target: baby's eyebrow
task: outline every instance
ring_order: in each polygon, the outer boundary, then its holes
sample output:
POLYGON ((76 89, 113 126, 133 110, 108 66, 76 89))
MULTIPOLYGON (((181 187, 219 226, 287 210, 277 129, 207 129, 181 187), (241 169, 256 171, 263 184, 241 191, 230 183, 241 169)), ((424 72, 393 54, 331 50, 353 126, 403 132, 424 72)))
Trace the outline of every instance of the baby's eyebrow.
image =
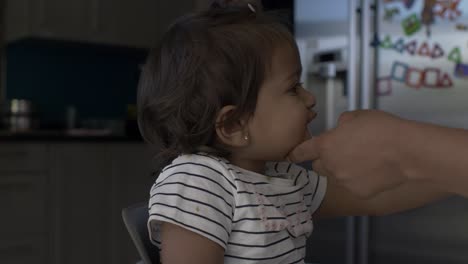
POLYGON ((299 76, 301 76, 302 72, 302 67, 300 67, 294 71, 288 76, 286 80, 290 80, 299 76))

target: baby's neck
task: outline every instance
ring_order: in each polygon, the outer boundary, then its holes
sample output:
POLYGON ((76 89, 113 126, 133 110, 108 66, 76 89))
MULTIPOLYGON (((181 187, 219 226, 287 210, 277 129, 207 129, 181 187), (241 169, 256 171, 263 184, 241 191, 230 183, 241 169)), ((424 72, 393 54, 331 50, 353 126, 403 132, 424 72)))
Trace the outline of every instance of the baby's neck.
POLYGON ((237 166, 246 170, 252 171, 260 174, 264 174, 265 170, 265 163, 267 162, 260 160, 255 160, 242 158, 234 155, 233 154, 230 158, 229 156, 229 161, 236 166, 237 166))

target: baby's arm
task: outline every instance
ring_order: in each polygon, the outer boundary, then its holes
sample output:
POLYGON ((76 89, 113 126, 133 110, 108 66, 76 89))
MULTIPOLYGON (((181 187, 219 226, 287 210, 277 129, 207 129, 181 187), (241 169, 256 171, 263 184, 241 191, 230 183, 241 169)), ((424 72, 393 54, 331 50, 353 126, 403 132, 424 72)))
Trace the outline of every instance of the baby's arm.
POLYGON ((161 262, 165 264, 184 264, 188 263, 199 264, 222 264, 224 261, 224 249, 218 244, 198 234, 176 225, 168 223, 164 223, 161 227, 161 262))
POLYGON ((419 207, 431 202, 448 196, 449 193, 442 191, 434 185, 424 182, 411 181, 395 188, 381 193, 371 198, 367 199, 360 198, 344 188, 329 180, 327 187, 327 191, 321 206, 318 211, 314 214, 314 217, 329 217, 352 216, 372 215, 374 216, 390 214, 419 207))
POLYGON ((199 154, 183 155, 175 159, 158 177, 150 192, 148 228, 151 240, 160 247, 163 264, 194 263, 214 263, 219 264, 224 262, 224 251, 229 239, 232 226, 232 218, 234 214, 236 186, 223 164, 215 158, 199 154))

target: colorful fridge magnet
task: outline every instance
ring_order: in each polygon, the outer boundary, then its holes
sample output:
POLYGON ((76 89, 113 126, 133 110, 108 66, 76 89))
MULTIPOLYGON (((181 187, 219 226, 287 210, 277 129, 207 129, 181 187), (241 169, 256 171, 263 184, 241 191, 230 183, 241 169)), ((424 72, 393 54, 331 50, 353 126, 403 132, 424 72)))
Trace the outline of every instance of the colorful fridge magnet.
POLYGON ((419 69, 413 68, 408 68, 406 75, 406 77, 405 84, 410 87, 417 89, 421 88, 422 84, 423 86, 424 78, 424 71, 419 69))
POLYGON ((407 36, 412 35, 417 32, 421 29, 421 22, 417 16, 416 14, 413 14, 403 20, 401 24, 403 28, 404 32, 407 36))
POLYGON ((421 16, 421 20, 422 24, 424 24, 426 28, 426 34, 428 38, 431 36, 431 26, 434 22, 434 12, 433 10, 436 3, 436 0, 424 0, 424 6, 422 10, 421 16))
POLYGON ((433 48, 432 53, 431 55, 432 59, 436 59, 444 56, 445 53, 441 46, 439 44, 435 43, 433 48))
POLYGON ((400 10, 399 9, 395 7, 396 8, 385 8, 384 11, 384 20, 390 22, 392 22, 395 15, 399 15, 400 14, 400 10))
POLYGON ((398 2, 402 2, 407 9, 412 9, 410 8, 414 5, 415 1, 416 0, 383 0, 384 4, 394 3, 398 2))
POLYGON ((455 67, 455 77, 460 78, 468 78, 468 64, 457 63, 455 67))
POLYGON ((377 79, 376 92, 377 95, 380 96, 386 96, 391 95, 392 91, 392 79, 389 75, 388 77, 382 77, 377 79))
POLYGON ((438 86, 434 88, 449 88, 453 86, 453 83, 448 73, 444 73, 440 79, 439 78, 438 86))
POLYGON ((406 48, 405 43, 403 38, 398 39, 395 43, 394 42, 393 49, 394 49, 400 53, 403 53, 404 52, 406 48))
POLYGON ((432 55, 432 53, 427 43, 425 42, 419 47, 418 51, 418 55, 422 56, 431 57, 432 55))
POLYGON ((460 63, 462 60, 460 49, 459 47, 455 47, 448 55, 448 60, 456 63, 460 63))
POLYGON ((393 48, 393 44, 390 36, 388 34, 381 43, 380 41, 380 47, 384 49, 389 49, 393 48))
POLYGON ((434 9, 435 14, 442 18, 447 18, 451 20, 453 20, 459 17, 462 13, 458 8, 458 6, 460 2, 460 0, 439 0, 436 5, 434 9))
POLYGON ((436 68, 427 68, 424 70, 423 85, 424 87, 435 88, 438 86, 441 74, 441 70, 436 68))
POLYGON ((468 25, 464 24, 456 24, 456 29, 462 31, 468 31, 468 25))
POLYGON ((417 41, 415 40, 412 41, 406 44, 406 50, 410 55, 414 55, 416 53, 417 45, 417 41))
POLYGON ((391 78, 394 80, 401 82, 406 82, 406 77, 409 66, 406 64, 401 62, 395 61, 392 66, 391 73, 391 78))
POLYGON ((404 5, 407 9, 411 9, 415 2, 415 0, 403 0, 404 5))

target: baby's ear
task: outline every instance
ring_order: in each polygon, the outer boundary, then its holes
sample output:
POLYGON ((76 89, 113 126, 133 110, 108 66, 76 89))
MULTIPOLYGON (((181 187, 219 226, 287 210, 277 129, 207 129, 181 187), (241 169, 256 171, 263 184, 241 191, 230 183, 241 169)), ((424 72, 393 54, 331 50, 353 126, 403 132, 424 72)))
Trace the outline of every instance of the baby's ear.
POLYGON ((236 107, 232 105, 228 105, 223 107, 219 112, 217 116, 216 123, 216 133, 219 141, 223 144, 230 147, 242 147, 247 146, 249 142, 248 137, 248 132, 246 122, 242 120, 236 120, 232 122, 227 123, 224 121, 228 120, 230 115, 232 115, 236 108, 236 107))

